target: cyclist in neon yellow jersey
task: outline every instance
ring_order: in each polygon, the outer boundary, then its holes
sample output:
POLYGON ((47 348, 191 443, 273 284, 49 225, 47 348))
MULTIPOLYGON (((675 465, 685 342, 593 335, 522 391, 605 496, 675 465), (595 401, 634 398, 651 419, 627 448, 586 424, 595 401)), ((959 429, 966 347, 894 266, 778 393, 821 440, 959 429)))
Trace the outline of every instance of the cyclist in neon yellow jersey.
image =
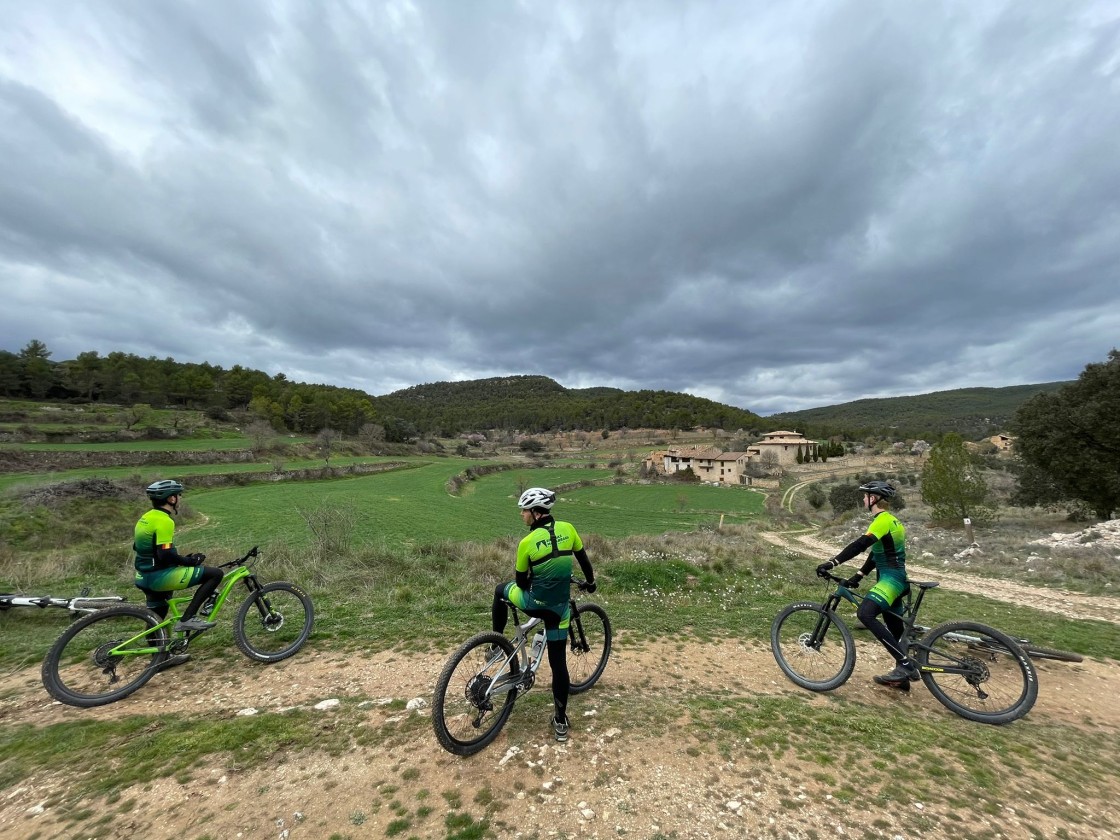
POLYGON ((874 568, 878 579, 858 608, 857 616, 895 659, 896 667, 887 674, 873 677, 876 683, 905 691, 909 690, 910 682, 919 679, 918 669, 897 644, 905 628, 898 613, 900 599, 908 589, 905 561, 905 527, 889 510, 890 500, 897 496, 897 490, 889 482, 874 480, 860 486, 864 504, 874 517, 866 533, 852 542, 833 558, 817 566, 817 574, 823 574, 870 548, 870 554, 859 571, 843 583, 849 588, 856 588, 864 576, 874 568))
MULTIPOLYGON (((180 555, 174 544, 175 523, 172 514, 176 514, 184 489, 182 484, 172 479, 152 483, 146 490, 153 507, 139 519, 134 530, 135 584, 145 595, 148 608, 164 619, 167 615, 169 599, 175 590, 199 586, 181 618, 174 626, 175 631, 201 631, 214 627, 214 623, 197 616, 197 612, 205 601, 217 588, 224 576, 221 569, 201 565, 206 555, 198 554, 180 555)), ((184 654, 176 661, 167 660, 165 664, 180 664, 188 655, 184 654)))
POLYGON ((566 712, 570 683, 566 654, 566 646, 570 615, 570 588, 572 577, 572 557, 576 559, 587 583, 586 591, 595 592, 594 572, 579 535, 571 524, 553 519, 551 512, 557 494, 544 488, 530 488, 520 495, 518 503, 523 521, 531 532, 518 543, 514 581, 499 584, 496 588, 492 608, 492 628, 498 633, 504 632, 509 614, 507 603, 511 602, 530 616, 543 618, 546 630, 548 660, 552 673, 552 688, 554 700, 553 730, 557 741, 564 742, 568 739, 569 722, 566 712))

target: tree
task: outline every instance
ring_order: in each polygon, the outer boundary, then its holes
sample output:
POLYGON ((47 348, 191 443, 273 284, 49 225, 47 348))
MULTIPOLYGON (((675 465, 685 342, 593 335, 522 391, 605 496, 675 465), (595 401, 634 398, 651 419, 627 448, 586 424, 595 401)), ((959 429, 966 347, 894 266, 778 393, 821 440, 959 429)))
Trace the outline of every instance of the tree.
POLYGON ((1076 381, 1054 392, 1037 395, 1022 405, 1016 414, 1011 430, 1016 434, 1015 450, 1024 464, 1015 501, 1036 504, 1075 501, 1088 505, 1100 519, 1108 519, 1120 506, 1120 398, 1120 351, 1112 349, 1106 362, 1088 364, 1076 381))
POLYGON ((19 359, 21 370, 21 383, 27 394, 36 399, 43 399, 48 394, 55 383, 55 374, 53 365, 50 361, 51 352, 43 342, 33 338, 19 353, 19 359))
POLYGON ((342 434, 328 427, 320 430, 315 439, 316 444, 326 463, 328 464, 333 450, 342 439, 342 434))
POLYGON ((989 490, 981 474, 980 468, 975 464, 959 434, 949 433, 936 445, 932 447, 928 460, 922 470, 922 499, 932 507, 932 516, 935 520, 950 521, 968 519, 977 522, 990 521, 996 513, 987 502, 989 490))

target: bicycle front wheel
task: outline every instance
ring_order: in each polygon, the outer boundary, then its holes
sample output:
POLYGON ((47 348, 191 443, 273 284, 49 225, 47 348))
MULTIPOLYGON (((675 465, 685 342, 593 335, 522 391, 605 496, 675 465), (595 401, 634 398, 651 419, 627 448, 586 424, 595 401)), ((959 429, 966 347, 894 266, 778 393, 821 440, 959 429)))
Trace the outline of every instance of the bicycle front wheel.
POLYGON ((491 631, 476 635, 463 644, 449 659, 438 678, 432 704, 432 721, 437 739, 444 748, 455 755, 468 756, 480 751, 495 739, 507 721, 516 700, 517 688, 493 690, 495 686, 513 679, 510 667, 517 666, 514 646, 504 635, 491 631))
POLYGON ((1021 718, 1033 707, 1038 693, 1037 674, 1028 654, 1006 634, 980 623, 960 621, 939 625, 912 647, 913 655, 920 667, 922 680, 931 693, 946 707, 969 720, 991 724, 1004 724, 1021 718))
POLYGON ((772 651, 779 666, 788 678, 801 687, 820 692, 833 690, 847 681, 854 670, 856 658, 854 641, 850 630, 836 615, 813 603, 796 603, 787 607, 778 614, 771 626, 771 639, 772 651))
POLYGON ((42 682, 50 696, 65 704, 85 708, 103 705, 122 699, 140 688, 157 672, 159 664, 167 657, 165 636, 162 630, 150 632, 162 622, 153 612, 138 606, 120 605, 89 614, 69 625, 48 651, 41 669, 42 682))
POLYGON ((257 661, 268 663, 278 662, 296 653, 304 644, 312 631, 314 612, 311 597, 292 584, 281 581, 267 584, 251 594, 240 606, 234 622, 233 631, 236 643, 244 655, 257 661))
POLYGON ((595 603, 578 604, 571 619, 566 657, 570 679, 570 694, 576 694, 586 691, 596 683, 604 671, 612 648, 612 628, 605 610, 595 603))

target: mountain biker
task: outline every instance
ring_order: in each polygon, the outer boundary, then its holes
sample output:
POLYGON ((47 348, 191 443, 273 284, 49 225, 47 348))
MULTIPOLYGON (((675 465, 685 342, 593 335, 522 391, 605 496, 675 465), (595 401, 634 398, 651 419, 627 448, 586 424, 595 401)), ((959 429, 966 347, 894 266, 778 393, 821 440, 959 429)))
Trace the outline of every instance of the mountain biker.
MULTIPOLYGON (((175 631, 203 631, 216 625, 196 615, 202 604, 217 588, 224 575, 220 568, 202 566, 205 554, 180 555, 174 544, 175 523, 172 514, 176 514, 185 487, 176 480, 162 480, 149 485, 145 490, 152 503, 152 509, 143 515, 136 524, 134 533, 135 569, 135 585, 145 594, 147 607, 164 619, 169 609, 168 601, 174 591, 199 586, 182 617, 174 626, 175 631)), ((182 664, 190 654, 182 654, 165 660, 165 666, 182 664)))
POLYGON ((876 683, 905 691, 909 691, 909 682, 919 679, 919 671, 898 644, 905 626, 898 613, 899 601, 908 589, 905 565, 905 527, 889 510, 890 500, 897 495, 896 487, 885 481, 873 480, 859 486, 863 503, 874 517, 865 534, 853 541, 831 559, 817 566, 816 573, 823 577, 834 568, 870 548, 870 553, 860 570, 842 583, 849 588, 856 588, 864 576, 875 568, 878 580, 858 607, 857 616, 894 658, 896 666, 890 673, 873 677, 876 683))
POLYGON ((517 502, 523 521, 531 532, 520 541, 517 551, 514 582, 501 583, 496 587, 492 607, 492 629, 500 633, 504 632, 509 616, 508 603, 514 604, 529 616, 543 618, 546 630, 548 659, 552 673, 552 687, 554 702, 553 730, 557 741, 564 742, 568 739, 569 722, 566 712, 570 683, 566 654, 566 644, 570 615, 570 586, 572 578, 572 556, 577 560, 586 581, 585 591, 595 592, 594 572, 579 535, 570 523, 553 519, 551 512, 557 494, 544 488, 535 487, 524 490, 517 502))

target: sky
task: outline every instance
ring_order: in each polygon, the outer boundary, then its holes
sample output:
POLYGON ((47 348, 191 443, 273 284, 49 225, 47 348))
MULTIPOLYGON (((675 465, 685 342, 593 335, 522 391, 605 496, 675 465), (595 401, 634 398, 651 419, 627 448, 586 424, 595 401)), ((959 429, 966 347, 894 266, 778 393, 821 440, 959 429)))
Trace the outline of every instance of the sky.
POLYGON ((1120 343, 1120 4, 1041 0, 919 3, 635 0, 358 2, 0 0, 0 349, 16 352, 38 338, 59 362, 91 350, 245 367, 382 395, 415 384, 522 374, 547 375, 565 386, 683 391, 766 415, 864 398, 1072 379, 1120 343))

